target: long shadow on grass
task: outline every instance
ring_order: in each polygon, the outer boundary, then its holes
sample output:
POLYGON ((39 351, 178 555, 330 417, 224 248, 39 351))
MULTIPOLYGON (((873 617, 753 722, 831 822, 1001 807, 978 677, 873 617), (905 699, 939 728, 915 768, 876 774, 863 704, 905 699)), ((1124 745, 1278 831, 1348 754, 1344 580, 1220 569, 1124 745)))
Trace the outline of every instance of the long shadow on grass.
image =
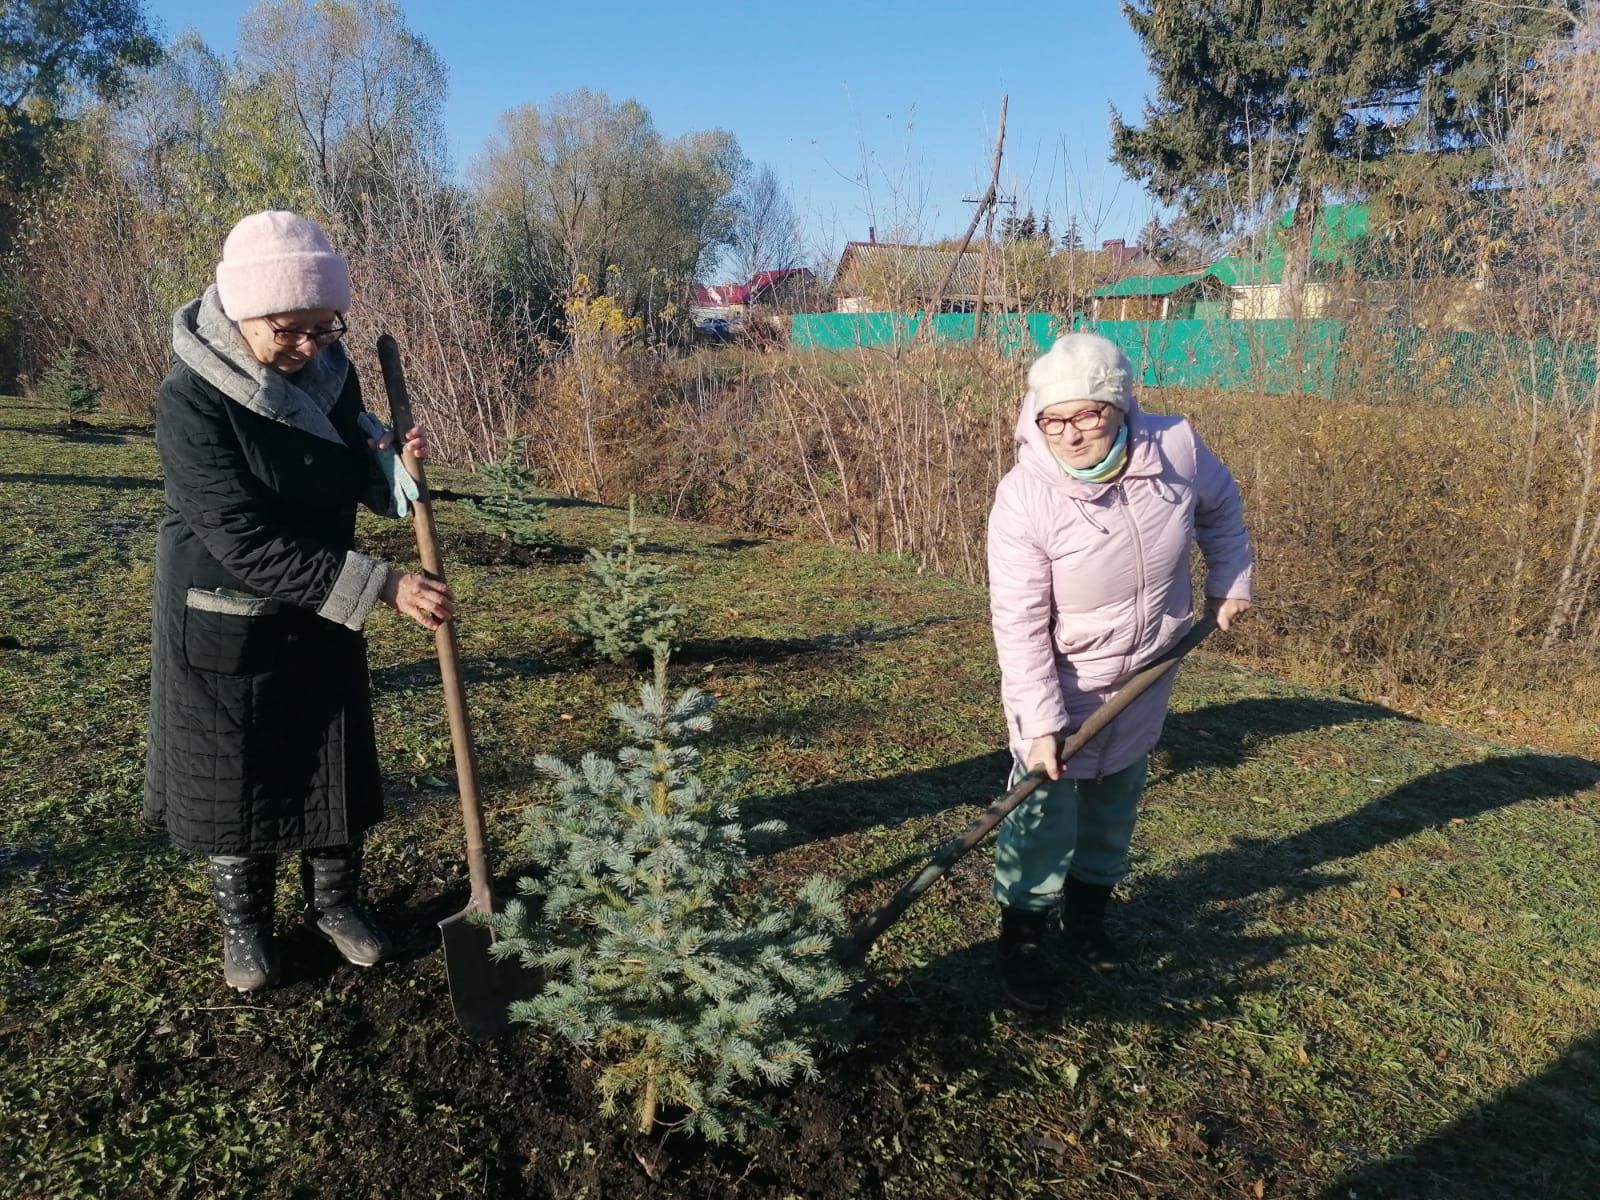
POLYGON ((742 807, 742 816, 750 824, 775 817, 788 823, 786 831, 776 836, 770 849, 777 851, 870 828, 887 828, 952 807, 985 804, 1002 792, 1010 761, 1009 751, 999 750, 957 762, 879 779, 867 779, 827 785, 779 796, 751 800, 742 807))
POLYGON ((159 490, 163 486, 160 479, 151 477, 136 477, 120 475, 110 475, 48 474, 0 472, 0 485, 11 484, 81 487, 96 487, 115 490, 159 490))
MULTIPOLYGON (((1232 1014, 1241 998, 1271 983, 1263 970, 1290 948, 1318 942, 1314 931, 1259 932, 1255 924, 1278 891, 1306 893, 1347 881, 1352 876, 1314 870, 1321 865, 1355 857, 1430 829, 1520 803, 1564 796, 1600 783, 1600 764, 1572 757, 1520 753, 1462 765, 1420 776, 1342 816, 1282 839, 1242 839, 1227 849, 1200 856, 1170 874, 1130 880, 1130 898, 1113 912, 1112 920, 1143 962, 1162 961, 1160 970, 1106 982, 1080 972, 1064 1006, 1045 1023, 1052 1025, 1105 1019, 1138 1020, 1178 1028, 1232 1014)), ((920 1054, 930 1054, 952 1066, 968 1066, 983 1053, 972 1037, 1003 1004, 994 981, 992 945, 982 943, 937 956, 904 977, 892 994, 875 999, 874 1007, 892 1010, 911 997, 920 1014, 915 1021, 891 1023, 875 1035, 874 1044, 916 1038, 920 1054)), ((937 890, 919 903, 939 904, 937 890)))
POLYGON ((1539 1075, 1513 1088, 1397 1157, 1361 1169, 1343 1177, 1321 1194, 1321 1200, 1388 1200, 1499 1200, 1503 1197, 1538 1197, 1542 1200, 1591 1200, 1600 1194, 1600 1032, 1573 1043, 1556 1063, 1539 1075))
MULTIPOLYGON (((792 669, 815 667, 834 669, 858 653, 858 647, 912 637, 927 627, 957 619, 949 617, 930 617, 897 627, 868 626, 837 633, 788 638, 746 636, 690 640, 673 652, 671 673, 674 687, 694 685, 715 689, 716 681, 697 669, 708 665, 753 666, 782 663, 792 669)), ((588 674, 607 684, 626 684, 631 693, 652 677, 644 663, 630 661, 620 664, 598 661, 583 642, 570 639, 552 642, 542 656, 511 655, 463 660, 463 672, 467 684, 488 682, 513 676, 538 677, 554 674, 588 674)), ((740 738, 782 730, 822 729, 821 722, 794 708, 742 722, 737 718, 718 719, 716 741, 726 744, 736 739, 728 731, 738 729, 740 738)), ((424 659, 372 669, 370 674, 375 692, 437 688, 440 674, 435 659, 424 659)), ((838 718, 843 710, 823 709, 830 718, 838 718)))
POLYGON ((1258 697, 1211 705, 1189 712, 1173 712, 1167 720, 1160 747, 1170 774, 1196 770, 1232 768, 1251 757, 1264 743, 1275 738, 1358 722, 1382 720, 1416 722, 1414 718, 1387 708, 1358 702, 1311 696, 1305 697, 1258 697))
POLYGON ((894 626, 863 626, 843 631, 791 638, 734 636, 714 639, 690 639, 674 650, 673 661, 681 665, 717 662, 773 662, 800 656, 814 657, 850 651, 863 646, 893 642, 917 635, 933 626, 954 622, 963 618, 949 616, 933 616, 894 626))
MULTIPOLYGON (((776 850, 874 827, 890 827, 945 809, 985 805, 1003 792, 1010 763, 1008 751, 999 750, 963 761, 887 778, 855 780, 751 802, 745 811, 762 819, 776 816, 789 822, 790 830, 780 838, 776 850)), ((1163 763, 1169 776, 1195 770, 1231 768, 1248 759, 1266 742, 1274 738, 1361 721, 1409 718, 1379 706, 1313 697, 1246 699, 1170 715, 1162 742, 1163 763)), ((781 716, 773 721, 752 723, 756 730, 778 732, 784 728, 781 716)), ((798 727, 802 732, 816 724, 806 720, 798 727)))

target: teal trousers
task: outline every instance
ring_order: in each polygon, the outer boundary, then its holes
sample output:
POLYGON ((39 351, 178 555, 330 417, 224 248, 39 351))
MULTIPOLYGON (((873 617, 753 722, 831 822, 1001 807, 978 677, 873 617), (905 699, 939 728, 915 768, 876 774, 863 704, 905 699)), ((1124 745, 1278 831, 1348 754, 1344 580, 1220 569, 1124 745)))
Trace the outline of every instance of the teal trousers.
MULTIPOLYGON (((1093 780, 1057 780, 1035 790, 1000 826, 995 854, 994 896, 1002 906, 1036 912, 1054 911, 1068 874, 1086 883, 1112 887, 1127 874, 1128 852, 1147 773, 1148 759, 1143 757, 1118 772, 1093 780)), ((1025 772, 1019 764, 1012 774, 1013 785, 1025 772)))

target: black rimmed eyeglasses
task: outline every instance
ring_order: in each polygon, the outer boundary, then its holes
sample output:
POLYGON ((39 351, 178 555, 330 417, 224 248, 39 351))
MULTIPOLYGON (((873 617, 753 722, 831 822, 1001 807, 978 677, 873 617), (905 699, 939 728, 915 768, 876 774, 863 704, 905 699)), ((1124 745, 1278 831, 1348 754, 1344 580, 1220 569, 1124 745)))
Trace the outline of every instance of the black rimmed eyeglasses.
POLYGON ((1104 421, 1112 405, 1101 405, 1096 407, 1082 409, 1068 416, 1039 416, 1035 418, 1035 423, 1046 436, 1052 437, 1061 435, 1069 425, 1080 431, 1086 431, 1099 427, 1104 421))
POLYGON ((304 330, 281 328, 273 323, 270 319, 262 318, 273 333, 275 344, 287 348, 297 346, 304 340, 309 338, 320 347, 329 345, 341 339, 348 331, 348 327, 342 317, 336 316, 336 322, 333 326, 304 330))

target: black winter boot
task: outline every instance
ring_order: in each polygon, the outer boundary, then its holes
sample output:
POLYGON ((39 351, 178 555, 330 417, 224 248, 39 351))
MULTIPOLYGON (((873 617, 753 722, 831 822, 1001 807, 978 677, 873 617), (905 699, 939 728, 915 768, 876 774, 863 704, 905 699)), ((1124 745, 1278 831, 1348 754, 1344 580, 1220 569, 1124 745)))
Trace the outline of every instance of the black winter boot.
POLYGON ((215 856, 208 859, 209 880, 220 913, 223 930, 223 964, 226 984, 247 993, 265 988, 277 982, 278 968, 273 941, 276 855, 247 856, 215 856))
POLYGON ((1043 943, 1050 921, 1050 914, 1002 906, 999 951, 1001 986, 1005 994, 1018 1008, 1028 1012, 1042 1012, 1049 1006, 1049 994, 1043 943))
POLYGON ((347 961, 358 966, 374 966, 386 957, 390 948, 387 940, 358 901, 362 859, 361 847, 340 845, 302 852, 301 870, 306 902, 304 913, 307 924, 329 940, 347 961))
POLYGON ((1104 927, 1105 912, 1112 888, 1108 886, 1090 884, 1069 876, 1064 889, 1064 932, 1068 948, 1082 961, 1096 971, 1114 971, 1126 965, 1125 957, 1108 935, 1104 927))

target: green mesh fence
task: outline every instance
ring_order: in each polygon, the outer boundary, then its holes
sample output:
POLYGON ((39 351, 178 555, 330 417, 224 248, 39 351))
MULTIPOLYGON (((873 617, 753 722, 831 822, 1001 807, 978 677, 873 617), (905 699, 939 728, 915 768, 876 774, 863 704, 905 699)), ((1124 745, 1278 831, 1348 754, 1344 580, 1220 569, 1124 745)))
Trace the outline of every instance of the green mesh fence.
MULTIPOLYGON (((1592 397, 1596 381, 1596 346, 1591 343, 1562 343, 1409 327, 1354 329, 1332 320, 1233 320, 1103 321, 1093 326, 1079 317, 1076 328, 1092 328, 1124 349, 1142 387, 1193 387, 1281 394, 1306 394, 1378 402, 1386 400, 1454 405, 1536 398, 1545 403, 1576 404, 1592 397)), ((791 318, 791 343, 795 348, 839 352, 906 345, 915 334, 923 314, 883 313, 799 314, 791 318)), ((1050 347, 1065 325, 1050 314, 984 314, 982 335, 1006 354, 1037 355, 1050 347)), ((933 339, 940 344, 970 343, 976 337, 972 314, 942 314, 934 317, 933 339)))

